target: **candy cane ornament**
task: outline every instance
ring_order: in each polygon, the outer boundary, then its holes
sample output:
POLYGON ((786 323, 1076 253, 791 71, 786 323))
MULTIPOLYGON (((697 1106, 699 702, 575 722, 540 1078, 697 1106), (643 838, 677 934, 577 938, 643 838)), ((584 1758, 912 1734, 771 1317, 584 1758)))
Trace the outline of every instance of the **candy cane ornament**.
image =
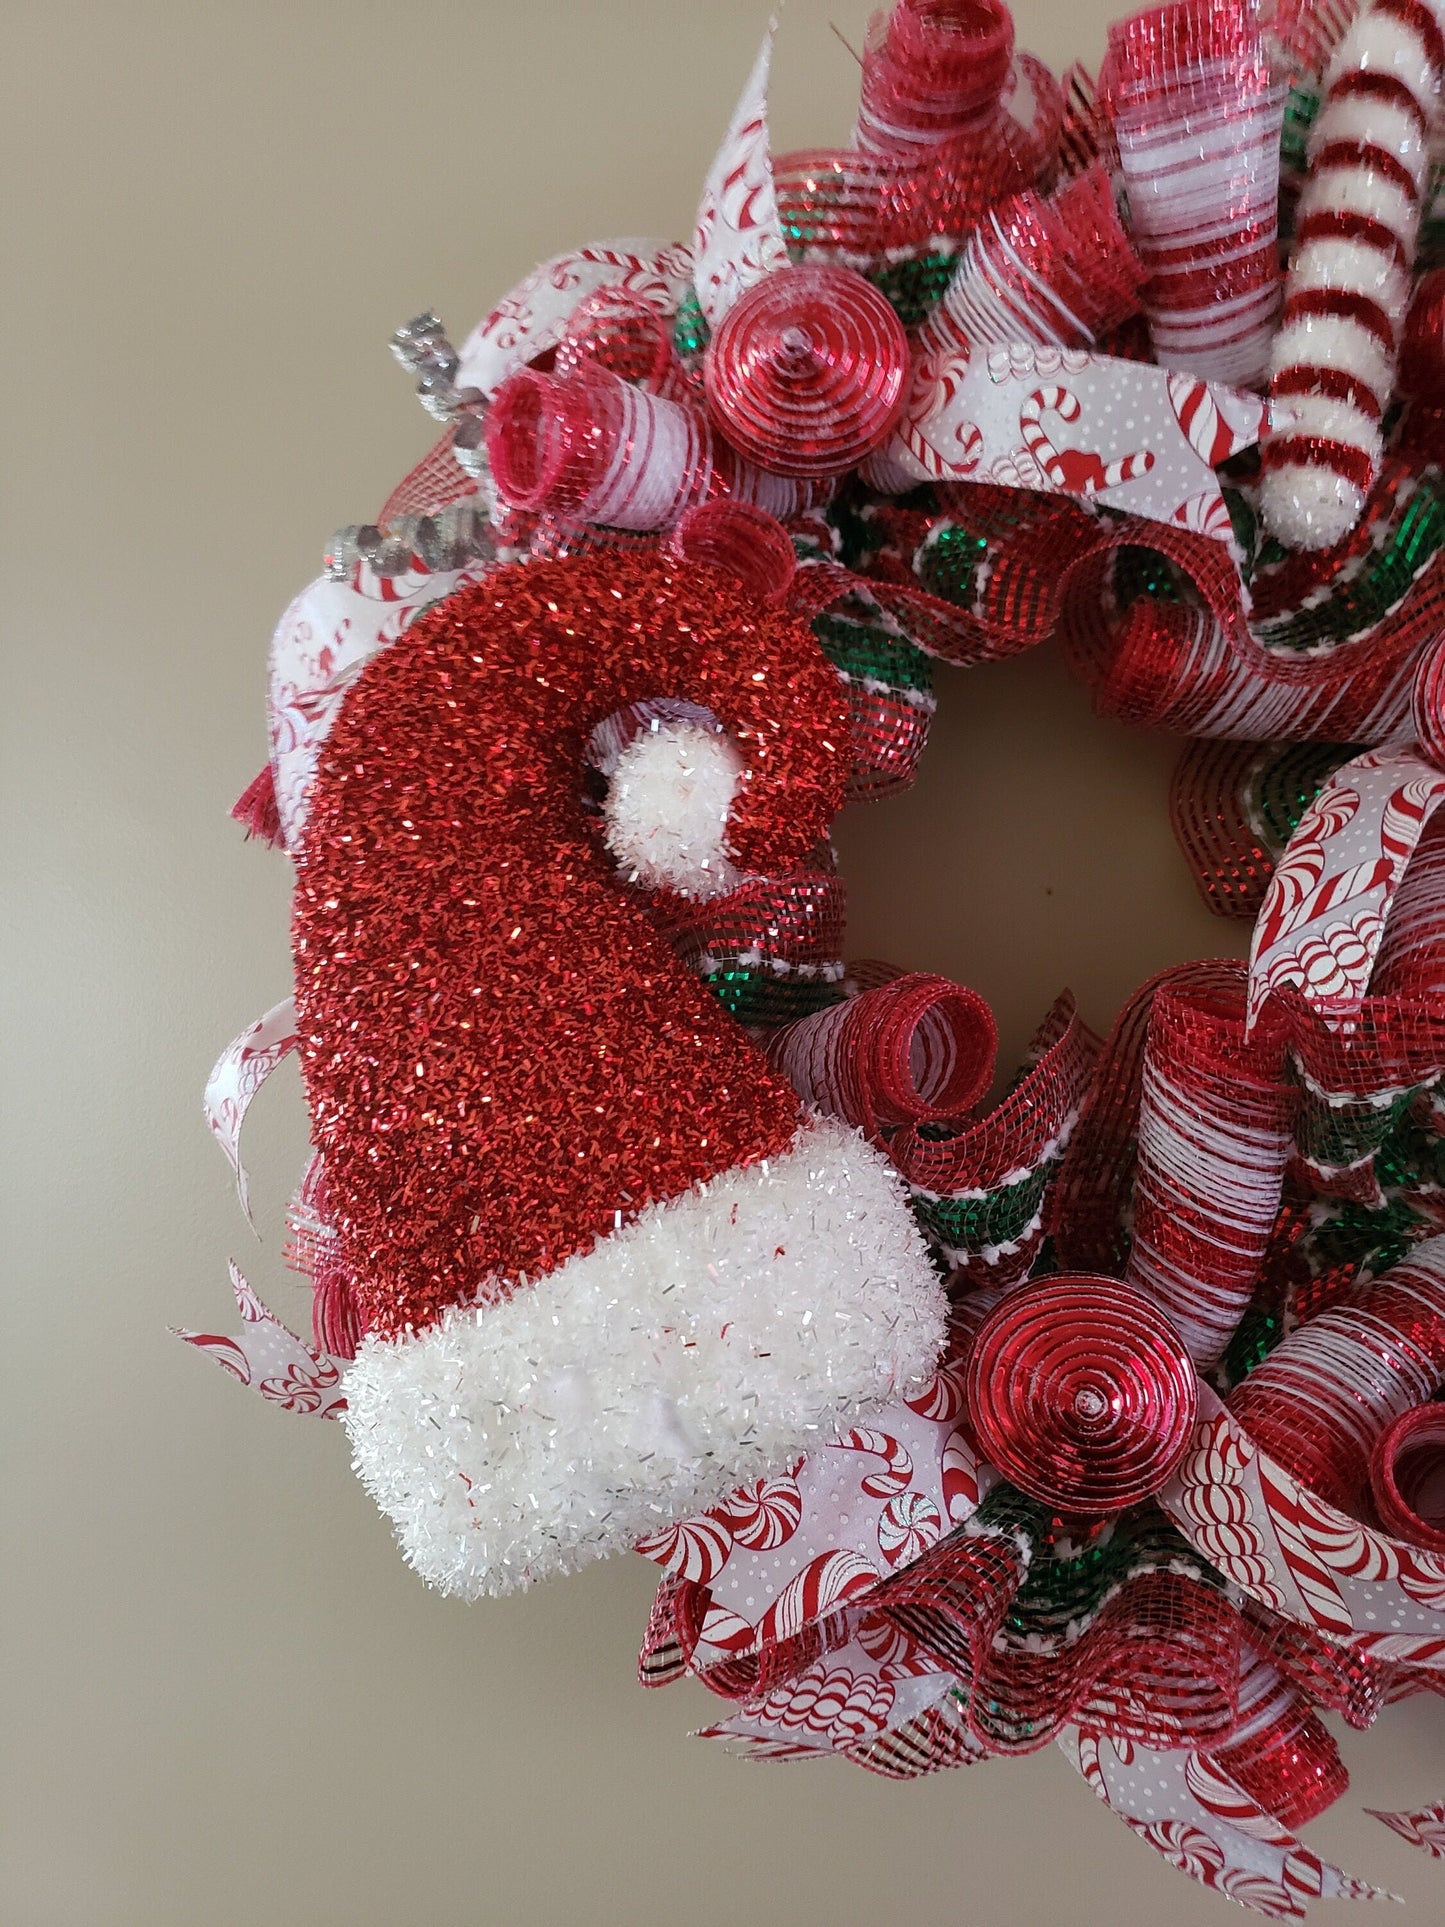
POLYGON ((1052 484, 1065 491, 1087 495, 1111 488, 1149 472, 1154 465, 1154 454, 1147 449, 1131 453, 1106 463, 1098 452, 1073 449, 1055 449, 1040 418, 1046 413, 1056 413, 1065 423, 1077 420, 1082 410, 1074 393, 1056 385, 1033 391, 1019 409, 1020 433, 1029 455, 1052 484))
POLYGON ((1341 42, 1328 73, 1323 104, 1312 136, 1309 172, 1299 204, 1295 254, 1288 275, 1283 321, 1272 352, 1270 390, 1280 420, 1265 440, 1261 511, 1269 529, 1292 548, 1330 548, 1355 528, 1378 472, 1382 451, 1381 420, 1391 397, 1416 245, 1431 126, 1445 72, 1445 0, 1373 0, 1341 42))

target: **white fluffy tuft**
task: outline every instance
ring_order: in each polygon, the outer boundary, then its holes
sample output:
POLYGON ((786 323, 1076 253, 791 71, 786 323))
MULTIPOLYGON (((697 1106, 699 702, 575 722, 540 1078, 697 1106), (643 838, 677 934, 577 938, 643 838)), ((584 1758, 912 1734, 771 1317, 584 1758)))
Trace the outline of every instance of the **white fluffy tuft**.
POLYGON ((742 877, 728 859, 726 844, 728 818, 743 770, 742 754, 725 734, 692 722, 666 722, 644 730, 622 748, 611 771, 604 812, 606 844, 626 876, 649 887, 663 887, 695 899, 706 899, 736 887, 742 877))
POLYGON ((1357 487, 1326 466, 1287 463, 1265 472, 1260 485, 1260 507, 1266 524, 1288 547, 1306 550, 1324 549, 1343 539, 1357 523, 1365 498, 1357 487))
POLYGON ((739 1483, 784 1468, 801 1453, 925 1381, 944 1343, 944 1295, 896 1175, 880 1154, 836 1120, 812 1119, 781 1158, 735 1170, 658 1207, 497 1306, 451 1309, 434 1328, 402 1340, 365 1339, 343 1382, 356 1471, 394 1526, 407 1559, 430 1584, 461 1598, 500 1594, 601 1558, 713 1504, 739 1483))

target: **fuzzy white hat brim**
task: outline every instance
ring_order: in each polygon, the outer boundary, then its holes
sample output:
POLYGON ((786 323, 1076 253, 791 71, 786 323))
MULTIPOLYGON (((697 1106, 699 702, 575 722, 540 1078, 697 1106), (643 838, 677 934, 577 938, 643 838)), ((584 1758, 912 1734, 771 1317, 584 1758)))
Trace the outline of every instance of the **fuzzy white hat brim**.
POLYGON ((926 1379, 944 1343, 944 1293, 895 1174, 881 1155, 845 1126, 819 1117, 804 1125, 785 1155, 731 1172, 657 1207, 498 1305, 451 1309, 435 1327, 401 1340, 365 1339, 343 1382, 356 1471, 394 1526, 406 1558, 431 1585, 464 1599, 507 1592, 617 1551, 716 1502, 739 1483, 776 1470, 926 1379))

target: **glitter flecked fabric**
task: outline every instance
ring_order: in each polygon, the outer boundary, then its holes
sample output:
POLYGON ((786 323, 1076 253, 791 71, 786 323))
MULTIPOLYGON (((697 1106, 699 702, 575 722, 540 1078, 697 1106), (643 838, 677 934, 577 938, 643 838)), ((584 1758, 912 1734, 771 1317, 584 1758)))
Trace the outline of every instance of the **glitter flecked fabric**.
POLYGON ((795 866, 831 824, 850 764, 845 702, 835 674, 805 627, 756 603, 720 573, 633 554, 505 569, 427 615, 361 675, 321 755, 299 869, 293 928, 304 1074, 341 1243, 366 1328, 390 1335, 429 1323, 456 1301, 501 1295, 524 1275, 551 1268, 645 1208, 721 1171, 781 1151, 796 1131, 799 1103, 631 901, 580 809, 584 749, 595 724, 626 703, 673 694, 707 707, 731 733, 747 764, 730 852, 741 866, 776 873, 795 866))

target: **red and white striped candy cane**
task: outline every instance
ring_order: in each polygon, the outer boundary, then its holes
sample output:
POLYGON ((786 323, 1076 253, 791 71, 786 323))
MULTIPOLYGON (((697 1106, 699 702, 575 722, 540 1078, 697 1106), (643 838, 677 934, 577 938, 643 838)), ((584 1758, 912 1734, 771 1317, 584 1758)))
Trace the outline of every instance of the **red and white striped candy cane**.
POLYGON ((1312 135, 1308 176, 1300 200, 1282 324, 1272 351, 1270 393, 1294 419, 1282 421, 1265 439, 1261 511, 1269 529, 1292 548, 1321 549, 1342 540, 1357 524, 1378 471, 1382 448, 1380 423, 1394 385, 1398 347, 1407 307, 1427 167, 1429 128, 1445 72, 1445 0, 1372 0, 1342 40, 1328 70, 1323 103, 1312 135))
POLYGON ((1106 463, 1098 452, 1074 449, 1055 450, 1040 420, 1045 412, 1055 412, 1066 422, 1077 420, 1082 409, 1074 393, 1061 387, 1052 386, 1033 391, 1020 408, 1020 434, 1029 454, 1055 487, 1072 493, 1091 494, 1137 478, 1152 469, 1155 456, 1146 449, 1106 463))

